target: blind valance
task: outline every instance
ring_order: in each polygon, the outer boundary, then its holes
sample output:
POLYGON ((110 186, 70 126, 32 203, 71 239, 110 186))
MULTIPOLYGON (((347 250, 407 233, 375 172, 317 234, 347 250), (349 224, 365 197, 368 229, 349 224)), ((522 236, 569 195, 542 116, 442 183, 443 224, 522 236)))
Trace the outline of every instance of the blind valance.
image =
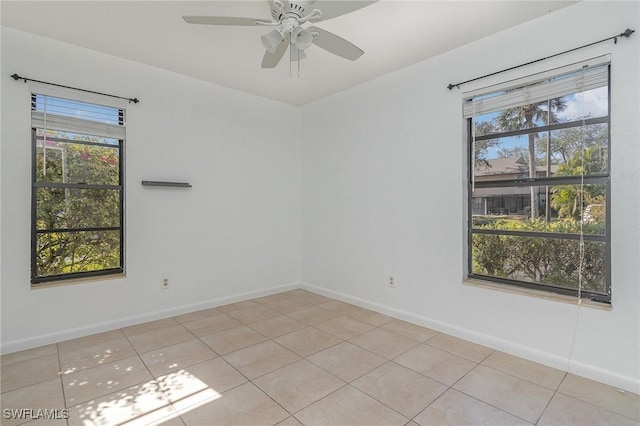
POLYGON ((608 85, 608 76, 609 54, 596 58, 538 74, 533 75, 494 86, 463 94, 463 118, 468 118, 519 106, 541 102, 571 94, 606 86, 608 85))

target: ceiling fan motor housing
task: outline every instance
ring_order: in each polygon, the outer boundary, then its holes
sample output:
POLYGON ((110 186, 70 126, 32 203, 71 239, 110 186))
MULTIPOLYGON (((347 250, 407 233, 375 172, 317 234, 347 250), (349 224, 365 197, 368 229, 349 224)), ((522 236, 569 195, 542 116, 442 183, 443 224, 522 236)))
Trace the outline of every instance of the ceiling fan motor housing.
POLYGON ((315 3, 315 0, 309 0, 287 1, 275 0, 271 2, 271 12, 272 18, 276 21, 280 21, 288 16, 300 18, 307 16, 312 10, 311 6, 315 3))

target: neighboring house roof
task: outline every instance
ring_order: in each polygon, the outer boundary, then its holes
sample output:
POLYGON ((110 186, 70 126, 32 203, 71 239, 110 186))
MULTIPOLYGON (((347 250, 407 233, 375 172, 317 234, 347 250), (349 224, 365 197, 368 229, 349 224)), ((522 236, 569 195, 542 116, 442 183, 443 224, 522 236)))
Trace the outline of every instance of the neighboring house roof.
MULTIPOLYGON (((481 159, 475 167, 475 175, 478 176, 501 175, 508 174, 528 174, 529 172, 528 166, 526 160, 522 157, 504 157, 506 158, 486 159, 481 159)), ((537 166, 536 168, 537 172, 546 172, 546 166, 537 166)), ((551 170, 552 174, 556 172, 557 168, 557 165, 552 165, 551 170)))

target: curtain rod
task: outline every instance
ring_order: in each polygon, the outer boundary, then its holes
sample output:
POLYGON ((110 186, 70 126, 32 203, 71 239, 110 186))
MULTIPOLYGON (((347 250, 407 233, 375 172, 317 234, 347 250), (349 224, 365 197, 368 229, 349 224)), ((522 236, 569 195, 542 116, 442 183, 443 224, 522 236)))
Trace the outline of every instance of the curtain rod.
POLYGON ((614 40, 615 45, 619 37, 629 38, 636 30, 626 29, 625 31, 619 34, 594 42, 558 53, 542 58, 508 68, 488 74, 468 80, 462 82, 450 84, 446 87, 450 90, 457 86, 458 90, 462 85, 499 74, 522 67, 546 60, 554 57, 575 51, 584 48, 607 41, 614 40))
POLYGON ((33 79, 20 76, 14 73, 11 77, 16 81, 22 80, 26 83, 28 81, 64 88, 76 90, 89 93, 105 96, 126 100, 130 103, 136 104, 140 101, 136 98, 128 98, 89 90, 58 84, 33 79))

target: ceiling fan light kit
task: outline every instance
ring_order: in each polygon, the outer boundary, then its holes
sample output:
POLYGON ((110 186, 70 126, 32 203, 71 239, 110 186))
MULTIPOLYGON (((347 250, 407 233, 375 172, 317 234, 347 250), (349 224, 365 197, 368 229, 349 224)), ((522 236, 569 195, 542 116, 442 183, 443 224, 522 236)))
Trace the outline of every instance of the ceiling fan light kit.
POLYGON ((268 51, 273 54, 276 50, 279 45, 284 41, 284 37, 279 30, 274 30, 269 33, 261 36, 262 43, 266 49, 268 51))
POLYGON ((348 41, 328 31, 315 27, 302 28, 302 24, 309 22, 317 22, 350 13, 376 1, 358 1, 326 2, 323 7, 321 2, 314 0, 291 1, 271 0, 270 4, 272 21, 258 18, 207 16, 183 16, 184 21, 191 24, 208 25, 257 26, 266 26, 279 27, 261 36, 261 40, 266 50, 262 62, 262 68, 274 68, 280 61, 288 49, 290 49, 290 70, 294 57, 298 64, 298 77, 299 75, 299 61, 305 56, 305 50, 313 44, 335 55, 354 61, 364 54, 364 51, 348 41), (316 5, 331 12, 325 13, 320 9, 311 7, 316 5))
POLYGON ((311 45, 314 38, 311 31, 304 29, 301 27, 297 27, 292 31, 291 38, 292 42, 298 49, 303 51, 311 45))

